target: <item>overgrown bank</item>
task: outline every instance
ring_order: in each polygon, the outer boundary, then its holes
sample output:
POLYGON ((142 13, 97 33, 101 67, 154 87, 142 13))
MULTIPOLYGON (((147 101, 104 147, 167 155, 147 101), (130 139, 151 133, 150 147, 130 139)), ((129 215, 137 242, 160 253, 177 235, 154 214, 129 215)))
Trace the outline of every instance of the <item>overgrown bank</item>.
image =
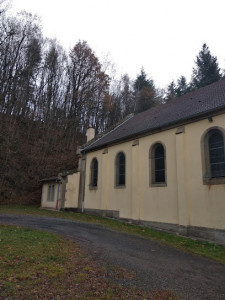
POLYGON ((41 197, 41 188, 39 182, 40 179, 56 175, 62 171, 73 169, 77 166, 76 149, 78 144, 84 143, 84 138, 81 134, 72 135, 63 128, 56 127, 50 128, 41 122, 35 121, 25 118, 0 115, 0 203, 8 203, 39 204, 41 197))

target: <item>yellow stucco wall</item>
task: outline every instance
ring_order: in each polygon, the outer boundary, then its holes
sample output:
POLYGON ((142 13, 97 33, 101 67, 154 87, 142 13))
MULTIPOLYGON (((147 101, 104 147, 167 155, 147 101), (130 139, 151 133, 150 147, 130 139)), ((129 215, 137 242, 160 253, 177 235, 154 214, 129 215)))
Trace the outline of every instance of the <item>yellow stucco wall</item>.
POLYGON ((78 197, 79 191, 80 173, 78 172, 67 176, 67 182, 66 186, 65 197, 64 208, 77 208, 78 206, 78 197))
POLYGON ((198 122, 197 126, 193 123, 186 127, 185 135, 186 137, 186 142, 189 146, 186 150, 186 158, 185 162, 187 183, 186 188, 186 192, 188 196, 189 210, 188 208, 189 221, 190 225, 222 229, 225 229, 225 184, 213 185, 203 185, 202 166, 202 157, 200 141, 202 136, 208 128, 216 126, 225 129, 225 115, 221 115, 213 118, 213 122, 209 123, 208 119, 198 122))
POLYGON ((44 183, 42 187, 42 194, 41 201, 41 205, 43 208, 47 208, 56 209, 57 207, 57 197, 60 198, 61 186, 59 183, 48 183, 44 183), (48 201, 48 189, 49 185, 53 185, 54 184, 54 197, 53 201, 48 201), (59 187, 59 192, 58 190, 59 187))
POLYGON ((68 175, 67 176, 65 180, 64 178, 64 188, 62 184, 63 183, 54 183, 50 182, 44 183, 42 187, 42 191, 41 206, 44 208, 58 209, 65 208, 77 208, 78 206, 79 185, 80 179, 80 173, 78 172, 68 175), (53 183, 55 187, 54 190, 54 197, 53 201, 49 201, 48 198, 48 193, 49 185, 53 186, 53 183), (58 204, 57 202, 58 199, 58 204))
POLYGON ((183 133, 176 134, 177 128, 175 128, 144 137, 139 139, 139 145, 132 146, 133 140, 116 145, 110 146, 107 153, 103 155, 103 149, 94 152, 87 153, 85 195, 84 208, 90 209, 111 210, 119 211, 121 218, 176 224, 196 226, 221 229, 225 229, 225 185, 204 185, 203 180, 201 142, 201 138, 206 130, 211 127, 218 126, 225 129, 225 119, 224 115, 214 116, 212 124, 207 119, 185 125, 183 133), (149 149, 155 142, 160 142, 165 146, 166 152, 166 177, 167 185, 162 187, 150 186, 149 157, 149 149), (115 188, 115 157, 120 150, 126 154, 126 186, 123 188, 115 188), (99 168, 97 189, 90 189, 90 163, 95 156, 98 160, 99 168))

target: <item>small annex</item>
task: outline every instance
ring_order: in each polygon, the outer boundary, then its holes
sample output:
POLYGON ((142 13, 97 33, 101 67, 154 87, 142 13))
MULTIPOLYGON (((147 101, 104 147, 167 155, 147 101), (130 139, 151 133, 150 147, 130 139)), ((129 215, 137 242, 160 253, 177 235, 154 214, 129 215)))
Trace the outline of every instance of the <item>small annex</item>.
POLYGON ((146 111, 129 116, 122 122, 112 129, 94 138, 94 128, 89 128, 87 133, 88 142, 79 149, 79 172, 80 180, 75 185, 79 197, 75 205, 79 211, 112 217, 155 228, 208 239, 225 244, 225 78, 217 82, 175 99, 165 104, 156 106, 146 111))
POLYGON ((41 207, 43 208, 52 209, 56 210, 67 209, 67 208, 77 210, 78 204, 79 183, 80 177, 80 173, 76 170, 71 170, 71 171, 60 173, 57 176, 43 179, 39 181, 42 185, 41 207))

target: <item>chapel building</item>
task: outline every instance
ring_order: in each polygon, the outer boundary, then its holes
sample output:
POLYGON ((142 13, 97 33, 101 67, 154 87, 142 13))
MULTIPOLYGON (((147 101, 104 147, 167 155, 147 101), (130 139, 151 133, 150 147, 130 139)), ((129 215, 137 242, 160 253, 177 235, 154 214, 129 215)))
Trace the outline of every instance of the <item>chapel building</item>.
MULTIPOLYGON (((221 243, 225 243, 225 78, 217 82, 172 100, 165 104, 156 106, 146 111, 129 116, 122 122, 102 135, 94 137, 94 128, 88 128, 88 142, 80 148, 80 165, 76 175, 76 182, 73 186, 74 200, 72 206, 70 200, 64 198, 62 202, 59 194, 55 200, 59 203, 57 208, 74 208, 83 212, 99 214, 103 216, 121 219, 155 228, 208 239, 221 243)), ((47 184, 42 197, 42 207, 47 206, 47 184)))

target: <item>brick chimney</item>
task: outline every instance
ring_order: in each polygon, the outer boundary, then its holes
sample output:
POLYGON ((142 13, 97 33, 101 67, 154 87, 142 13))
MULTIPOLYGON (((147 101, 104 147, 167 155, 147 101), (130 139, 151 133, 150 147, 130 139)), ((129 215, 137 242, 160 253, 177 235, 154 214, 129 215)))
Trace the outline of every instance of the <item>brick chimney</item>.
POLYGON ((94 138, 95 136, 95 130, 92 125, 89 125, 89 129, 88 127, 86 134, 87 138, 87 142, 88 142, 94 138))

